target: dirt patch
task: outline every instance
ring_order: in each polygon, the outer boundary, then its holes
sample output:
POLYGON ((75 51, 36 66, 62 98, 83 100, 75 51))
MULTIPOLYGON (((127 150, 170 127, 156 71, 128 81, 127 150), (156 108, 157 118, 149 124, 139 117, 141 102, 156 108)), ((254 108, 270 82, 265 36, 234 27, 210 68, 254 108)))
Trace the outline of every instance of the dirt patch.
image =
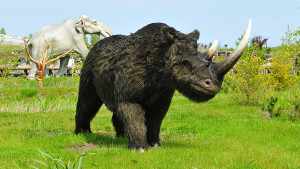
POLYGON ((264 119, 268 120, 273 117, 272 116, 268 111, 267 111, 263 111, 261 112, 264 119))
POLYGON ((85 144, 80 146, 76 146, 67 148, 68 151, 85 151, 83 152, 90 150, 90 149, 94 149, 98 147, 94 144, 92 143, 87 143, 85 144))
POLYGON ((51 133, 52 132, 47 132, 45 135, 48 137, 55 137, 55 134, 51 133))

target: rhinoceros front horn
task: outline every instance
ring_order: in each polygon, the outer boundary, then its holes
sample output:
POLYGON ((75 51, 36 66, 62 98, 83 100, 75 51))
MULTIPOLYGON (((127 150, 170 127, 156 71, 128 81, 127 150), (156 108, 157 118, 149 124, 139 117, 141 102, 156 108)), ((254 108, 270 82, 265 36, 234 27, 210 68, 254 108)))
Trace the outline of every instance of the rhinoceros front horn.
POLYGON ((237 62, 243 53, 245 49, 247 46, 250 35, 251 29, 251 19, 249 19, 248 27, 247 28, 246 32, 243 37, 243 38, 237 48, 226 58, 222 61, 217 64, 217 77, 223 77, 237 62))

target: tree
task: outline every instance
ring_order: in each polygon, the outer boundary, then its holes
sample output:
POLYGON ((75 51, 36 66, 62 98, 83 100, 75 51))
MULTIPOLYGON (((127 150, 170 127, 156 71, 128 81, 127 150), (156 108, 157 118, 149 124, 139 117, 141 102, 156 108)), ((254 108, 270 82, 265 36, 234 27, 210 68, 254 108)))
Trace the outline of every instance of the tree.
POLYGON ((5 32, 4 28, 1 28, 0 32, 1 34, 6 35, 6 30, 5 32))
POLYGON ((93 46, 100 40, 101 40, 100 36, 96 34, 91 34, 90 44, 91 43, 90 45, 93 46))
POLYGON ((243 38, 243 37, 245 33, 244 31, 243 35, 242 33, 240 37, 237 37, 239 38, 235 41, 235 45, 238 46, 243 38))
POLYGON ((265 43, 267 46, 267 40, 269 39, 265 38, 261 37, 263 36, 255 36, 257 37, 253 37, 251 40, 251 45, 255 45, 256 46, 260 49, 262 49, 262 47, 265 43))
POLYGON ((85 34, 84 39, 86 46, 89 46, 88 41, 88 39, 86 35, 85 34))
POLYGON ((68 53, 72 51, 74 48, 71 49, 67 52, 55 58, 48 61, 46 61, 49 47, 50 47, 50 45, 44 35, 44 39, 47 44, 46 50, 44 51, 40 51, 43 55, 41 59, 40 58, 40 63, 39 63, 31 57, 30 53, 29 52, 27 43, 26 38, 26 37, 23 38, 24 44, 25 42, 25 47, 27 55, 30 59, 31 61, 35 63, 39 72, 39 77, 32 77, 28 76, 26 77, 34 78, 39 81, 39 87, 43 87, 43 75, 45 70, 45 66, 50 63, 59 59, 63 57, 68 53))
POLYGON ((224 44, 225 49, 227 49, 228 45, 229 44, 224 44))
POLYGON ((28 39, 29 41, 31 39, 33 35, 30 33, 28 39))

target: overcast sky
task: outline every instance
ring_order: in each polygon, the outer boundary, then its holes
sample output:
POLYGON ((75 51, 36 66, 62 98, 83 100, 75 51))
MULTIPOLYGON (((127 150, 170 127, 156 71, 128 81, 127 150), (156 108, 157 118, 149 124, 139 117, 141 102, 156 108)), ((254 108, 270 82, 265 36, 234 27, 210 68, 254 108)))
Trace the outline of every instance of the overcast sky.
POLYGON ((147 0, 109 0, 105 1, 99 0, 46 0, 0 0, 0 28, 3 27, 8 35, 19 36, 27 36, 34 33, 43 26, 49 24, 57 24, 68 18, 78 18, 82 15, 86 15, 104 23, 110 27, 114 34, 121 34, 128 35, 136 31, 149 23, 158 22, 162 22, 167 24, 184 33, 189 33, 196 29, 200 30, 200 38, 197 43, 209 43, 215 40, 219 40, 222 46, 227 43, 231 47, 235 47, 235 42, 246 29, 249 17, 252 19, 252 30, 251 37, 259 35, 269 38, 268 45, 273 47, 281 44, 281 39, 287 30, 288 24, 292 31, 300 28, 300 0, 253 0, 249 1, 241 0, 147 0))

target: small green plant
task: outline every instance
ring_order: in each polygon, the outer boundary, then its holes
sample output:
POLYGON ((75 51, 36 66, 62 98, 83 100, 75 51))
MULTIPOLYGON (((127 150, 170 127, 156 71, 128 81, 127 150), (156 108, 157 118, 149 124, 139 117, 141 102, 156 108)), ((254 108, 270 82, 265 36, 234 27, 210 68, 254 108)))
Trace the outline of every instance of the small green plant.
MULTIPOLYGON (((73 63, 71 71, 73 77, 74 76, 79 76, 78 73, 82 68, 83 64, 82 60, 81 62, 75 62, 73 63)), ((72 53, 72 57, 73 57, 75 61, 75 57, 80 57, 80 55, 76 53, 72 53)))
POLYGON ((262 110, 267 114, 265 114, 267 118, 277 117, 281 115, 283 110, 282 106, 276 106, 278 102, 278 98, 276 97, 271 97, 267 99, 266 98, 267 104, 262 107, 262 110))
POLYGON ((238 46, 243 38, 243 37, 245 33, 246 32, 242 33, 240 37, 237 37, 239 38, 235 41, 235 45, 238 46))
POLYGON ((0 62, 1 67, 2 71, 0 73, 0 77, 7 77, 8 76, 10 72, 10 67, 9 69, 10 65, 9 67, 10 64, 9 59, 5 58, 2 58, 0 62))
MULTIPOLYGON (((41 161, 36 159, 30 159, 33 161, 37 163, 45 168, 49 168, 51 169, 53 168, 58 169, 62 168, 67 169, 73 169, 77 168, 78 169, 82 169, 84 165, 82 163, 83 157, 89 156, 94 154, 96 153, 84 153, 80 156, 79 160, 75 159, 72 163, 68 162, 69 163, 64 162, 61 158, 55 158, 44 152, 40 150, 38 150, 41 154, 45 161, 41 161), (78 164, 76 168, 76 163, 78 160, 78 164)), ((38 169, 39 168, 33 165, 25 164, 29 167, 36 169, 38 169)), ((16 164, 17 163, 13 161, 14 165, 18 168, 21 168, 16 164)), ((91 164, 95 167, 99 167, 93 164, 91 164)))
POLYGON ((0 64, 0 69, 2 69, 2 71, 0 73, 0 77, 6 77, 10 75, 10 73, 12 70, 13 69, 18 65, 18 61, 17 63, 18 58, 16 57, 17 58, 13 58, 3 57, 2 59, 1 57, 0 64))
POLYGON ((36 95, 37 95, 38 91, 37 93, 37 90, 33 89, 25 89, 21 91, 21 95, 24 96, 28 97, 32 97, 36 95))
POLYGON ((298 121, 296 120, 300 119, 300 97, 298 93, 294 95, 293 95, 291 99, 290 100, 293 106, 290 114, 290 119, 293 121, 298 121))
POLYGON ((72 76, 79 76, 78 73, 82 68, 83 64, 83 62, 76 62, 78 63, 74 63, 74 68, 72 70, 72 76))

